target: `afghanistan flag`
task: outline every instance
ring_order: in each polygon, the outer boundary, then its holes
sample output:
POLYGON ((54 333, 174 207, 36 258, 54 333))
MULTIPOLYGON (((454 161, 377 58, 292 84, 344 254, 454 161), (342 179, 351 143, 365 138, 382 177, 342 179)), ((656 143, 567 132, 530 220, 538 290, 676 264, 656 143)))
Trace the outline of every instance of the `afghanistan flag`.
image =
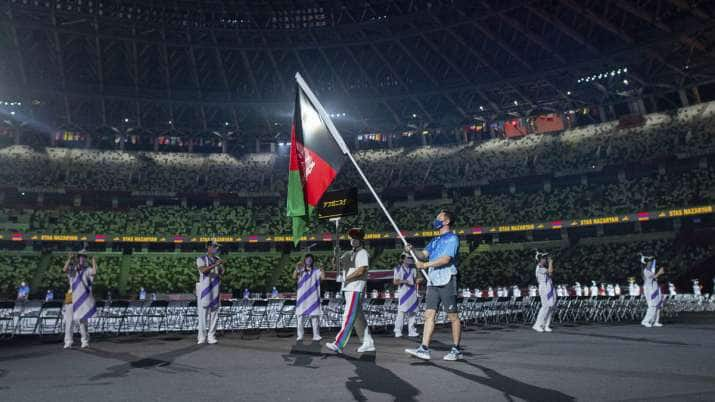
POLYGON ((294 116, 291 131, 291 140, 288 185, 287 208, 287 216, 292 217, 292 225, 293 239, 296 245, 307 230, 307 225, 314 210, 323 195, 335 179, 345 159, 345 155, 321 118, 316 108, 302 89, 298 86, 296 95, 294 116))

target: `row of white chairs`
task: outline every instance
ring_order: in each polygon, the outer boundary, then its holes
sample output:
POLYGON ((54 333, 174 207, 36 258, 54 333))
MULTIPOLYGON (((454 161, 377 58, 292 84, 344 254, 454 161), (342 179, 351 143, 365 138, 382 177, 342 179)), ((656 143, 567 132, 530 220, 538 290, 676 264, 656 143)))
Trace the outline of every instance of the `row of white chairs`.
MULTIPOLYGON (((187 332, 196 330, 198 321, 196 303, 192 301, 114 301, 97 303, 97 313, 89 322, 89 332, 109 335, 158 333, 165 332, 187 332)), ((287 329, 296 327, 295 300, 288 299, 224 300, 219 311, 219 330, 224 331, 258 331, 287 329)), ((633 322, 641 319, 647 307, 644 297, 610 296, 582 297, 558 297, 554 321, 560 323, 604 323, 633 322)), ((459 315, 465 326, 488 326, 525 325, 533 322, 540 306, 540 299, 532 297, 503 297, 499 298, 458 298, 459 315)), ((36 301, 20 302, 0 301, 0 337, 7 338, 17 335, 45 335, 58 334, 64 331, 63 305, 61 301, 44 302, 36 301)), ((715 296, 682 294, 666 297, 663 313, 665 317, 674 317, 683 312, 715 312, 715 296)), ((369 325, 377 330, 394 326, 397 310, 397 301, 393 299, 366 299, 363 305, 369 325)), ((321 305, 321 327, 336 328, 340 327, 343 311, 343 301, 339 299, 323 299, 321 305)), ((417 324, 423 324, 424 305, 421 300, 417 313, 417 324)), ((437 317, 437 324, 447 323, 447 315, 441 310, 437 317)))

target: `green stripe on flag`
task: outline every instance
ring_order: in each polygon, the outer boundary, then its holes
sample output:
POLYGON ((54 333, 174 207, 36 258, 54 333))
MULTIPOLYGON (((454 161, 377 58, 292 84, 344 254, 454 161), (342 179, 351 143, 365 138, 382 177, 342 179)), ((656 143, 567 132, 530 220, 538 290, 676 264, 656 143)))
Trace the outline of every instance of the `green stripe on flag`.
POLYGON ((287 216, 292 218, 292 231, 294 244, 297 246, 301 238, 307 231, 307 225, 309 221, 309 216, 313 208, 306 203, 299 171, 297 170, 290 170, 288 180, 287 212, 287 216))

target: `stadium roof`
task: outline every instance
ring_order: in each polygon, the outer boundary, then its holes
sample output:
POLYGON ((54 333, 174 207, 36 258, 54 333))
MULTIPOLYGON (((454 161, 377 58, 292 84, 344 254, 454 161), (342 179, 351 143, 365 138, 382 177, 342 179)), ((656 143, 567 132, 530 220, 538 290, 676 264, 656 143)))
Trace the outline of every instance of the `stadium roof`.
POLYGON ((411 122, 450 124, 480 116, 493 117, 568 110, 590 105, 619 103, 634 98, 660 95, 712 82, 715 77, 713 54, 715 2, 668 0, 619 1, 615 0, 487 1, 457 0, 283 1, 9 0, 2 2, 0 41, 0 91, 3 97, 22 100, 29 106, 28 116, 49 126, 104 127, 128 125, 146 130, 177 128, 189 131, 233 129, 246 134, 271 132, 276 124, 283 125, 290 119, 294 73, 300 70, 331 112, 339 116, 338 123, 357 130, 402 128, 411 122))

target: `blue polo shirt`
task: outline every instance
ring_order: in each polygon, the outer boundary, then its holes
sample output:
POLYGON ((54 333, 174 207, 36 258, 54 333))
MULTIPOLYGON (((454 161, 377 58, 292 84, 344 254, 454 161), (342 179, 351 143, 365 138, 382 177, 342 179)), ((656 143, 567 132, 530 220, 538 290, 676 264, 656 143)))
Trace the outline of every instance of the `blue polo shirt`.
POLYGON ((452 276, 457 274, 456 260, 459 249, 459 239, 457 235, 452 232, 447 232, 431 240, 425 249, 428 253, 430 262, 434 261, 444 256, 452 257, 449 265, 436 268, 432 267, 428 269, 428 275, 432 286, 442 286, 447 284, 450 280, 452 276))

